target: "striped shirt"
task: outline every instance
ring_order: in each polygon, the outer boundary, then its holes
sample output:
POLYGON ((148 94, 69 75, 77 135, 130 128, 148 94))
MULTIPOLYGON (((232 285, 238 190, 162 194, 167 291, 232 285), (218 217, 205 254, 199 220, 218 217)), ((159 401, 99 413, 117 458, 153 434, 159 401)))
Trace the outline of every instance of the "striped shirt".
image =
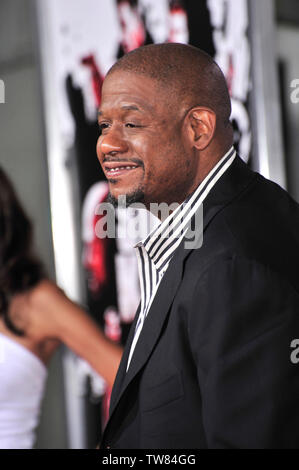
POLYGON ((192 194, 181 204, 142 241, 135 246, 137 256, 141 296, 141 300, 140 311, 128 359, 127 370, 128 370, 134 350, 141 332, 144 322, 162 279, 176 250, 186 233, 190 225, 191 219, 198 210, 211 189, 232 163, 236 156, 236 150, 232 147, 215 166, 192 194))

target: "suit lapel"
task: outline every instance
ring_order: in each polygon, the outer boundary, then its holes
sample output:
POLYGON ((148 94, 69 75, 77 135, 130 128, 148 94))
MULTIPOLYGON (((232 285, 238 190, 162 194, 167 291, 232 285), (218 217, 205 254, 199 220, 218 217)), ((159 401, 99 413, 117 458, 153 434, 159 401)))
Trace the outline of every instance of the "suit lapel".
POLYGON ((120 392, 126 373, 128 358, 132 341, 133 341, 134 333, 136 325, 140 310, 140 303, 135 314, 134 320, 131 326, 124 351, 122 357, 117 373, 113 386, 110 402, 110 416, 113 410, 117 397, 119 396, 120 392))
MULTIPOLYGON (((167 317, 171 305, 182 279, 183 268, 185 259, 192 249, 186 249, 185 244, 186 239, 183 239, 175 253, 173 258, 163 278, 149 311, 134 351, 128 372, 126 372, 127 363, 133 337, 137 320, 139 314, 140 306, 137 311, 134 321, 131 328, 122 359, 112 392, 110 410, 110 422, 114 411, 121 397, 131 382, 147 361, 159 338, 164 322, 167 317)), ((216 184, 207 197, 203 204, 203 231, 205 231, 208 225, 218 212, 240 194, 256 176, 238 156, 232 165, 216 184)))
POLYGON ((175 260, 172 260, 165 274, 162 279, 159 287, 146 318, 139 338, 134 351, 129 368, 121 388, 121 394, 127 386, 140 370, 146 362, 154 347, 159 337, 165 320, 182 278, 182 272, 184 255, 188 254, 180 251, 177 255, 175 260))
POLYGON ((128 338, 113 388, 110 407, 110 418, 118 401, 127 387, 146 362, 158 339, 163 325, 176 292, 182 278, 183 260, 189 250, 177 250, 164 276, 146 318, 139 338, 133 354, 128 372, 126 372, 128 358, 135 331, 136 323, 139 315, 140 305, 137 311, 128 338))

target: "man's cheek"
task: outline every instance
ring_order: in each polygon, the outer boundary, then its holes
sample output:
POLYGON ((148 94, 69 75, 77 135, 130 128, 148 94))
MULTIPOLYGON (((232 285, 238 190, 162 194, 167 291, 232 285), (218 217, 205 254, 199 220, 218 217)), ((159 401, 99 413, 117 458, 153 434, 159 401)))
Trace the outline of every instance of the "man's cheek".
POLYGON ((96 144, 96 151, 97 157, 101 165, 101 156, 102 156, 100 147, 101 143, 101 137, 99 137, 96 144))

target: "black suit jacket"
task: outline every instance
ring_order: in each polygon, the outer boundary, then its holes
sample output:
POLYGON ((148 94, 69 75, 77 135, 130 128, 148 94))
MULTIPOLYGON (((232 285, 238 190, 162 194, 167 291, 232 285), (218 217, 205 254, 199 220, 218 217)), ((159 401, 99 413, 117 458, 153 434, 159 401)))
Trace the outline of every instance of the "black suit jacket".
POLYGON ((162 280, 143 327, 127 374, 126 366, 138 313, 132 326, 113 389, 110 410, 110 417, 103 436, 101 448, 286 448, 299 447, 299 366, 290 361, 292 339, 299 338, 299 206, 277 185, 254 173, 237 157, 231 166, 215 185, 204 202, 204 230, 202 247, 194 250, 186 249, 183 241, 177 250, 162 280))

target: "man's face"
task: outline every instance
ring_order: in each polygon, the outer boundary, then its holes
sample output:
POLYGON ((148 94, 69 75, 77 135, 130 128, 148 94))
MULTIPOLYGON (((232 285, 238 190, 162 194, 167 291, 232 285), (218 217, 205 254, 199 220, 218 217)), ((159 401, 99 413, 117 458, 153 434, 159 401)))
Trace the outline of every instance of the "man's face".
POLYGON ((182 202, 196 187, 196 174, 198 162, 187 138, 185 120, 186 110, 182 106, 174 106, 180 101, 175 97, 167 96, 166 91, 153 79, 133 73, 118 70, 114 72, 105 79, 102 91, 102 101, 99 113, 99 124, 101 132, 97 145, 97 155, 109 183, 110 194, 115 201, 120 195, 126 195, 127 201, 134 202, 143 201, 148 208, 151 202, 162 203, 182 202))

